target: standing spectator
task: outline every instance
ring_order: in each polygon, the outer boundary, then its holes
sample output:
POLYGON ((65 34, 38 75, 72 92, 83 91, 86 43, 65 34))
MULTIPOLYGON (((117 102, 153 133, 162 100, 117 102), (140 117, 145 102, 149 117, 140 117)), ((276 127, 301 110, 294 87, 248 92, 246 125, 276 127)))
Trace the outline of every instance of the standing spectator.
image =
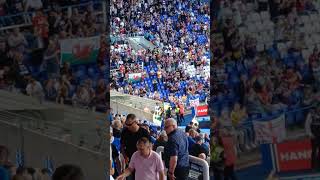
POLYGON ((224 179, 227 180, 235 180, 237 179, 235 175, 234 168, 234 167, 236 160, 236 152, 234 144, 233 136, 225 129, 223 129, 221 133, 222 143, 224 148, 225 156, 225 160, 224 175, 224 179))
POLYGON ((165 126, 164 128, 168 136, 168 141, 164 149, 164 156, 165 164, 168 169, 168 174, 169 180, 183 180, 188 179, 189 171, 189 154, 188 147, 189 149, 188 139, 186 135, 183 131, 179 130, 177 126, 177 122, 174 119, 170 118, 165 121, 165 126))
POLYGON ((178 125, 182 124, 181 123, 180 113, 180 109, 177 105, 175 108, 175 112, 177 120, 178 125))
POLYGON ((47 46, 49 41, 48 37, 49 33, 49 26, 47 18, 40 9, 36 12, 36 16, 33 17, 32 22, 34 29, 34 31, 37 37, 39 38, 38 41, 40 45, 39 44, 39 48, 43 48, 47 46))
POLYGON ((184 113, 185 113, 184 110, 185 112, 184 106, 181 102, 179 105, 179 110, 181 122, 185 122, 184 113))
POLYGON ((138 140, 137 145, 136 144, 138 150, 132 156, 129 166, 117 179, 118 180, 123 180, 128 176, 134 171, 135 171, 135 179, 140 180, 165 180, 165 176, 163 163, 160 156, 156 152, 152 151, 152 145, 148 138, 144 137, 142 137, 142 138, 138 140))
POLYGON ((117 119, 116 119, 112 122, 113 132, 113 136, 116 138, 120 138, 121 136, 121 131, 123 126, 120 120, 120 118, 117 119))
POLYGON ((3 180, 10 180, 10 175, 8 170, 4 167, 7 164, 8 160, 9 152, 7 148, 6 147, 1 145, 0 148, 0 179, 3 180))
MULTIPOLYGON (((121 142, 120 140, 121 147, 121 151, 125 158, 126 162, 127 166, 128 165, 130 161, 133 154, 137 151, 137 147, 136 145, 139 139, 140 139, 143 137, 151 138, 147 130, 139 127, 136 116, 133 114, 128 114, 125 123, 125 127, 123 130, 121 134, 121 142)), ((131 176, 133 180, 135 176, 133 172, 131 176)))
POLYGON ((114 177, 111 176, 113 176, 115 172, 114 163, 115 163, 113 157, 113 155, 112 144, 114 140, 112 128, 110 126, 110 136, 109 134, 110 140, 109 138, 110 146, 110 157, 109 155, 110 161, 110 165, 109 163, 110 167, 110 179, 114 177))
POLYGON ((311 156, 312 164, 312 168, 315 169, 319 168, 320 166, 319 164, 320 160, 320 154, 319 156, 320 150, 320 130, 319 132, 320 126, 320 106, 318 105, 319 106, 314 109, 316 109, 315 111, 311 111, 308 115, 305 124, 306 132, 311 139, 312 149, 312 158, 311 156))
POLYGON ((223 173, 224 167, 224 162, 225 158, 224 155, 224 151, 222 141, 220 137, 212 137, 211 139, 211 143, 210 162, 210 170, 211 168, 214 174, 214 179, 217 180, 222 180, 223 173))
POLYGON ((47 49, 44 54, 44 60, 46 67, 46 68, 49 78, 54 78, 58 77, 59 65, 58 51, 56 49, 55 45, 53 41, 50 41, 47 49))

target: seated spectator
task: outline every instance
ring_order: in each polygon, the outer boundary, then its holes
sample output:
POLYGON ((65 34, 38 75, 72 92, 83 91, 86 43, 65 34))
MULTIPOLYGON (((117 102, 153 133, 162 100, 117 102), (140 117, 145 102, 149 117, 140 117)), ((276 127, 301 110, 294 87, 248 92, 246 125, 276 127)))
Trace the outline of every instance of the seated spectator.
POLYGON ((34 97, 35 97, 41 101, 39 102, 42 102, 44 97, 43 87, 42 87, 41 83, 35 80, 36 79, 31 79, 28 84, 26 88, 27 95, 34 97))
POLYGON ((47 99, 53 101, 55 101, 57 97, 57 91, 55 87, 54 88, 55 81, 53 79, 49 79, 46 83, 45 88, 45 94, 47 99))
POLYGON ((191 146, 190 155, 201 158, 202 159, 206 160, 206 157, 207 159, 209 153, 207 149, 203 147, 204 140, 201 136, 197 136, 195 139, 195 141, 196 143, 191 146))
POLYGON ((88 107, 90 100, 89 92, 87 90, 84 86, 82 86, 78 88, 76 93, 74 94, 72 98, 73 106, 84 107, 88 107))
POLYGON ((55 171, 52 176, 52 180, 85 180, 85 178, 81 168, 75 165, 67 164, 66 164, 58 167, 55 171))
POLYGON ((9 151, 6 147, 1 145, 0 148, 0 179, 3 180, 10 180, 10 175, 9 171, 3 166, 7 165, 8 161, 9 151))
POLYGON ((191 150, 191 147, 196 143, 195 139, 198 135, 198 132, 196 130, 192 129, 190 129, 188 133, 189 134, 188 138, 189 150, 191 150))
POLYGON ((165 146, 167 141, 168 141, 168 138, 165 131, 162 131, 159 136, 159 137, 155 142, 153 148, 154 151, 156 151, 159 146, 163 146, 163 147, 165 146))

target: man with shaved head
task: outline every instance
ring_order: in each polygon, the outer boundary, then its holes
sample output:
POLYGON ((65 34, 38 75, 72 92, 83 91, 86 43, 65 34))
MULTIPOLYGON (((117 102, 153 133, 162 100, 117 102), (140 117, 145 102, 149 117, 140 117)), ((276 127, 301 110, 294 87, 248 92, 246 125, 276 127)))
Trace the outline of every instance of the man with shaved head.
POLYGON ((168 179, 171 180, 183 180, 188 179, 189 171, 190 168, 189 165, 188 139, 184 131, 178 129, 177 125, 177 121, 172 118, 168 118, 165 122, 164 128, 168 136, 168 141, 164 149, 164 156, 165 164, 168 169, 168 179))

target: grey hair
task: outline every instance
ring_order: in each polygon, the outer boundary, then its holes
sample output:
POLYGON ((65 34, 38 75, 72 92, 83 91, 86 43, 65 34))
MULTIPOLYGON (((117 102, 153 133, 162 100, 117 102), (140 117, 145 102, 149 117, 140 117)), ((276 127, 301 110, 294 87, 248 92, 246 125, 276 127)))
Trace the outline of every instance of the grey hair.
POLYGON ((171 122, 176 128, 177 126, 177 121, 176 120, 172 118, 169 118, 165 121, 167 122, 171 122))

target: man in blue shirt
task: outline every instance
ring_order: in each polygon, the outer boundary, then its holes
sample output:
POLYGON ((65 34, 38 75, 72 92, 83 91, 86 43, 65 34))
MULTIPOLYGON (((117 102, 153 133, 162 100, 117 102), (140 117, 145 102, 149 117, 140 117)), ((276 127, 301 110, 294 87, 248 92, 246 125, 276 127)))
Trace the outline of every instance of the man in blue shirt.
POLYGON ((188 139, 186 135, 183 131, 178 129, 177 124, 177 122, 172 118, 170 118, 165 121, 165 126, 164 128, 168 136, 168 141, 164 149, 164 156, 165 164, 168 169, 168 176, 169 180, 183 180, 188 179, 189 172, 190 166, 189 162, 188 139))
POLYGON ((8 161, 8 157, 9 153, 8 149, 4 146, 1 146, 0 144, 0 180, 10 180, 9 175, 9 171, 4 167, 8 161))

